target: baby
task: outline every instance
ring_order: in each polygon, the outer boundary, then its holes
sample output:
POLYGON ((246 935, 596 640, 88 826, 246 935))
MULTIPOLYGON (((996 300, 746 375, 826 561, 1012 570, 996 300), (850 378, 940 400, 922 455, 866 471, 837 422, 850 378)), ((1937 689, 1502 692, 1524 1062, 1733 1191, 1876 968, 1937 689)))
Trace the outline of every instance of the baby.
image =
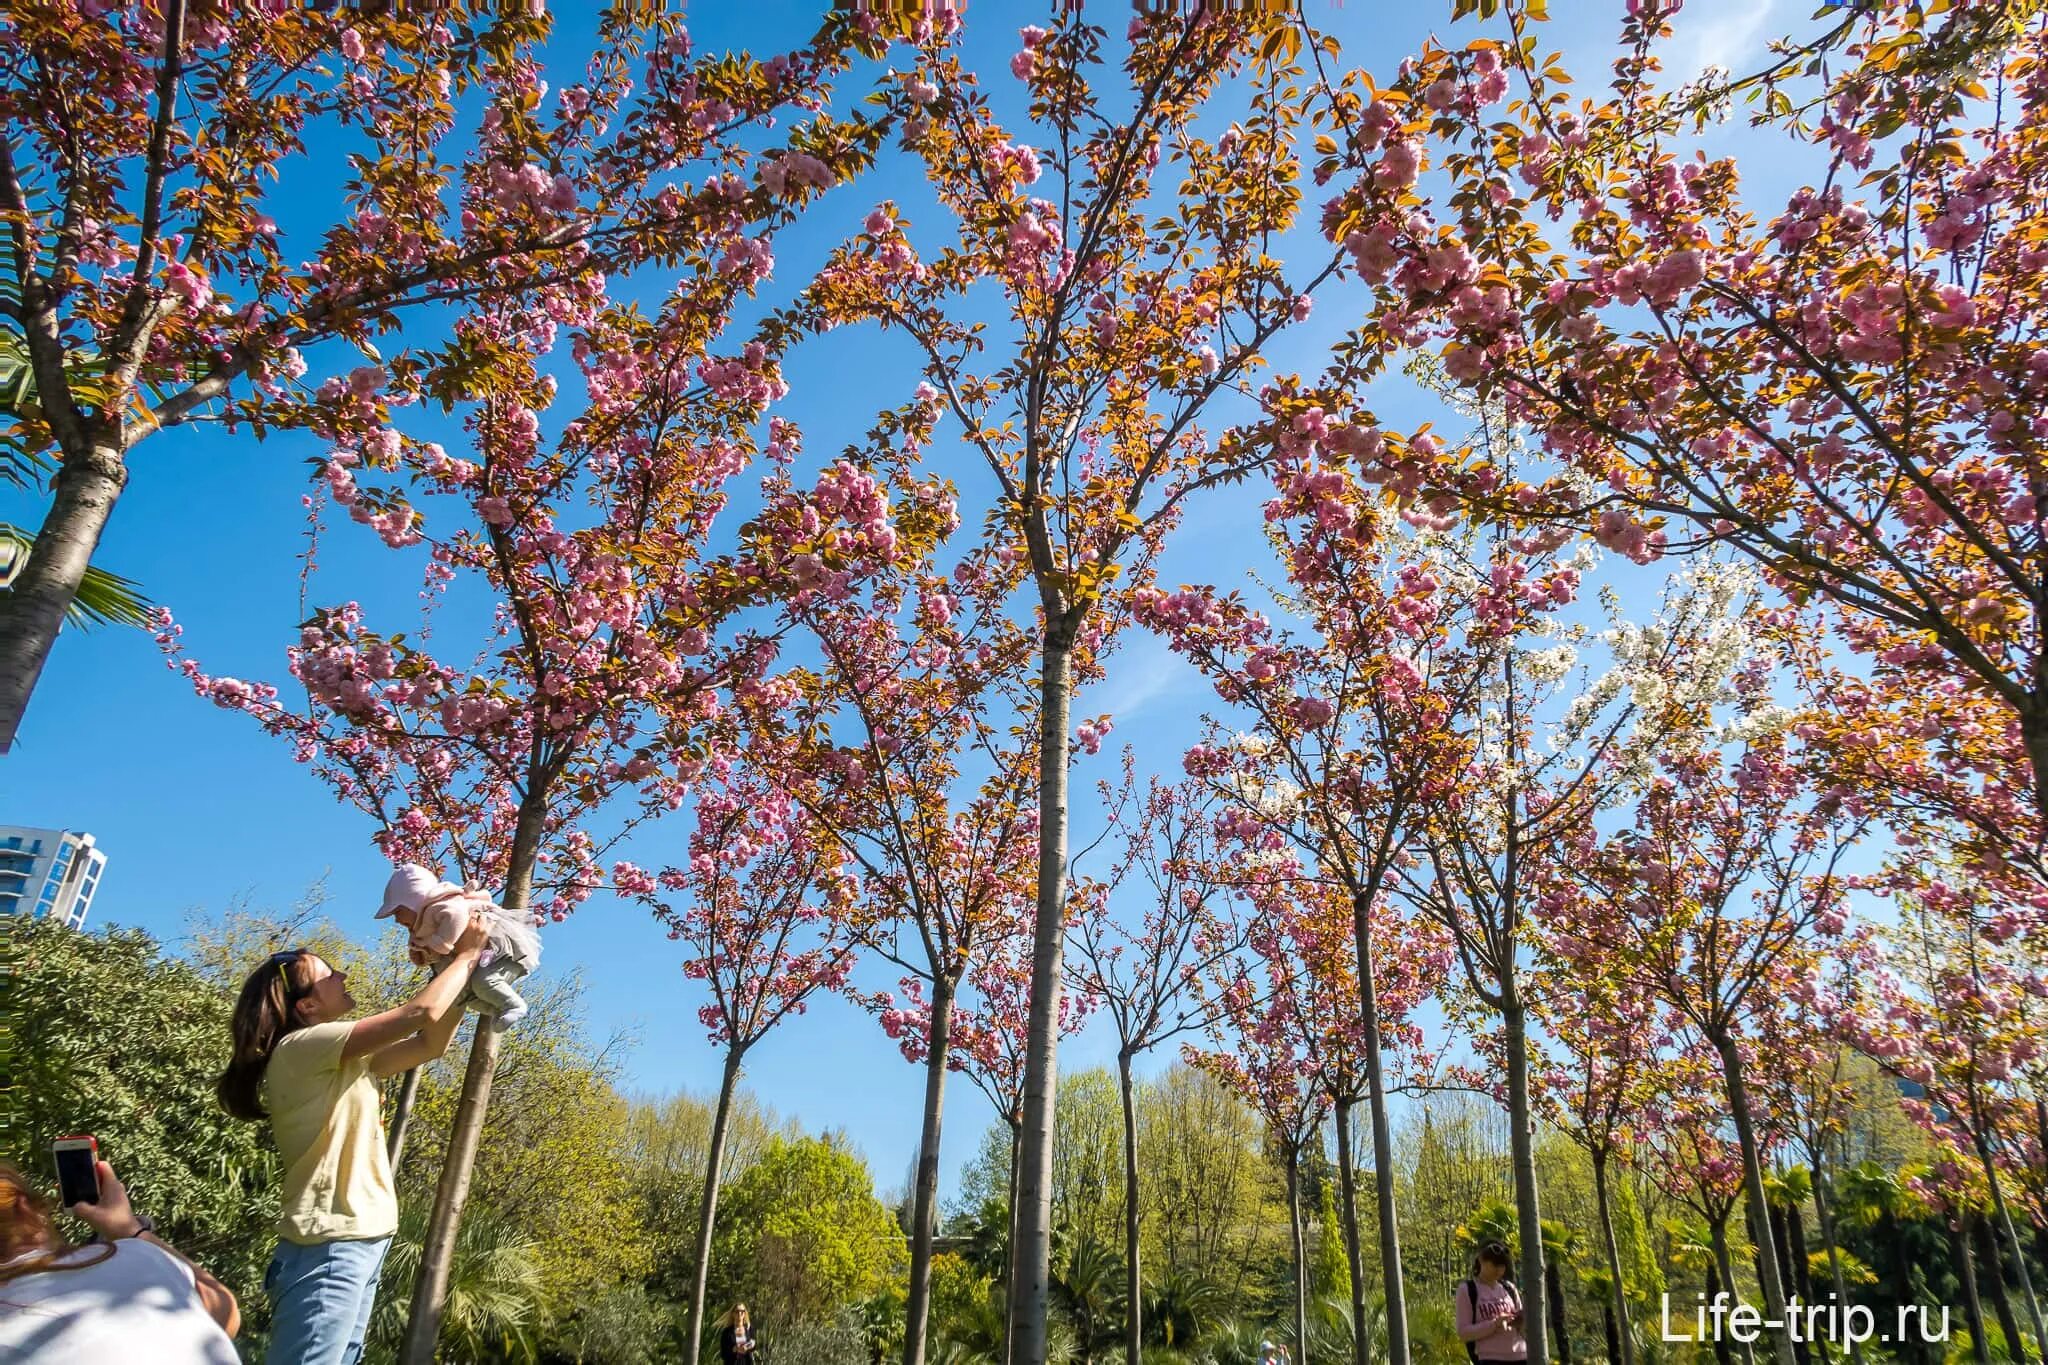
POLYGON ((516 1024, 527 1015, 529 1006, 516 986, 539 962, 540 940, 526 917, 493 904, 487 895, 443 881, 421 864, 401 864, 388 880, 378 918, 392 917, 409 931, 411 960, 439 971, 468 924, 471 914, 482 912, 487 939, 470 982, 469 993, 484 1011, 495 1014, 504 1025, 516 1024))

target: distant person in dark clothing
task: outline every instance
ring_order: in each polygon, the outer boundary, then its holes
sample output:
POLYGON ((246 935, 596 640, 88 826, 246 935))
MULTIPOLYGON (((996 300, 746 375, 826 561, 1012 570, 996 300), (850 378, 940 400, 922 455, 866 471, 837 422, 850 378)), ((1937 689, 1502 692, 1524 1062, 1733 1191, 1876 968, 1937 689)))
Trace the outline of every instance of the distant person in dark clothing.
POLYGON ((744 1304, 738 1304, 728 1314, 720 1338, 720 1354, 722 1365, 752 1365, 756 1344, 752 1332, 748 1310, 744 1304))

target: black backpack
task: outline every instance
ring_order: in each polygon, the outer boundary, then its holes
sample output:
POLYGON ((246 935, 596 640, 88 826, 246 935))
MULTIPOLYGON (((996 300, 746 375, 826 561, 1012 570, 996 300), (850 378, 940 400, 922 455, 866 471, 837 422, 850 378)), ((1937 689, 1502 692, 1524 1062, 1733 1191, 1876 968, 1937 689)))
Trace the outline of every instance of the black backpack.
MULTIPOLYGON (((1476 1323, 1478 1319, 1478 1297, 1476 1279, 1469 1277, 1462 1283, 1466 1294, 1471 1318, 1476 1323)), ((1516 1307, 1520 1307, 1519 1292, 1511 1280, 1504 1278, 1500 1283, 1512 1294, 1516 1307)), ((1468 1341, 1464 1343, 1469 1361, 1477 1365, 1478 1359, 1476 1342, 1468 1341)))

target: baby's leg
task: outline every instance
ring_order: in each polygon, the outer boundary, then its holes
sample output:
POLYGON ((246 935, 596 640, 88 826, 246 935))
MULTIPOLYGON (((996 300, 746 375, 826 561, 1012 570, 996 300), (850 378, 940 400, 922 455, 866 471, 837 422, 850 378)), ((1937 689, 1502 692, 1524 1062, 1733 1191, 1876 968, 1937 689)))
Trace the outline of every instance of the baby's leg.
POLYGON ((470 983, 470 994, 486 1012, 497 1015, 503 1024, 515 1024, 525 1017, 529 1007, 516 985, 528 973, 523 964, 509 954, 500 954, 489 967, 473 973, 470 983))

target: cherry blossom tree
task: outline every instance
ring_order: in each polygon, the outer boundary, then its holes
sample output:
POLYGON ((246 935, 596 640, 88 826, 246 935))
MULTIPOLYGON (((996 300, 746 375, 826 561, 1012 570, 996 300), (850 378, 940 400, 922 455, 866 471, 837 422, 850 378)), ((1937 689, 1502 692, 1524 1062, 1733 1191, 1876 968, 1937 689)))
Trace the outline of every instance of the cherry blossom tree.
POLYGON ((1231 912, 1230 871, 1219 865, 1214 814, 1201 783, 1149 780, 1141 797, 1136 794, 1135 755, 1127 748, 1122 789, 1102 788, 1109 815, 1106 837, 1120 844, 1117 862, 1102 882, 1090 887, 1090 908, 1074 916, 1068 971, 1082 995, 1093 997, 1115 1030, 1122 1124, 1127 1360, 1138 1362, 1142 1347, 1143 1299, 1137 1118, 1133 1064, 1137 1057, 1184 1034, 1213 1025, 1219 996, 1203 989, 1205 980, 1243 948, 1244 927, 1231 912), (1117 914, 1112 906, 1126 885, 1143 906, 1135 922, 1117 914))
POLYGON ((845 986, 856 948, 849 927, 859 884, 845 873, 843 850, 803 814, 802 809, 751 770, 714 759, 714 782, 697 790, 688 864, 652 874, 623 861, 611 870, 614 887, 647 903, 673 939, 690 945, 684 975, 705 985, 711 997, 698 1013, 712 1040, 724 1053, 701 1196, 685 1360, 695 1365, 707 1326, 704 1309, 728 1120, 746 1055, 774 1027, 805 1010, 812 995, 845 986))
MULTIPOLYGON (((764 481, 762 508, 720 556, 712 551, 731 480, 750 465, 764 408, 783 392, 774 331, 717 350, 735 307, 758 286, 773 258, 749 226, 785 223, 826 179, 863 164, 865 142, 813 142, 820 154, 774 148, 760 174, 774 186, 755 194, 734 171, 720 172, 725 215, 678 252, 683 274, 653 316, 611 299, 596 268, 525 297, 498 295, 467 310, 429 362, 357 371, 318 428, 334 445, 321 470, 321 499, 374 532, 393 553, 417 555, 425 582, 426 628, 416 635, 373 628, 356 602, 313 610, 289 659, 306 701, 298 711, 269 686, 207 675, 193 659, 180 664, 202 695, 253 716, 380 827, 379 844, 392 859, 453 864, 470 882, 498 885, 508 908, 529 909, 538 884, 559 919, 603 881, 591 822, 614 798, 628 793, 649 814, 679 806, 722 714, 719 690, 742 687, 774 657, 769 640, 725 627, 743 609, 787 596, 817 575, 855 577, 917 557, 941 529, 942 516, 840 463, 799 489, 779 462, 764 481), (461 410, 475 459, 385 425, 390 409, 427 399, 461 410), (564 348, 585 392, 584 406, 552 436, 542 427, 561 395, 547 365, 564 348), (443 604, 479 600, 449 590, 463 581, 482 590, 483 616, 451 619, 443 604), (781 163, 800 156, 820 169, 794 184, 781 163)), ((498 1047, 496 1030, 481 1029, 473 1046, 408 1326, 407 1360, 430 1359, 498 1047)), ((778 457, 800 444, 795 428, 771 422, 766 445, 778 457)), ((175 654, 179 629, 165 617, 159 638, 175 654)), ((501 98, 515 112, 530 88, 515 84, 501 98)), ((308 499, 317 532, 321 500, 308 499)))
MULTIPOLYGON (((1288 570, 1290 590, 1282 606, 1302 625, 1299 633, 1277 624, 1237 595, 1201 588, 1137 593, 1137 614, 1209 677, 1221 700, 1248 713, 1252 729, 1227 743, 1218 735, 1186 755, 1187 769, 1212 784, 1228 807, 1230 828, 1249 854, 1292 858, 1345 894, 1350 908, 1359 1059, 1370 1123, 1390 1360, 1403 1361, 1409 1352, 1383 1036, 1406 1012, 1386 991, 1385 980, 1428 958, 1428 934, 1398 915, 1389 890, 1424 805, 1452 791, 1461 778, 1468 738, 1450 718, 1479 704, 1480 659, 1452 631, 1469 614, 1478 579, 1450 573, 1444 552, 1408 535, 1385 513, 1376 489, 1358 478, 1348 451, 1388 438, 1373 425, 1328 423, 1318 413, 1279 438, 1278 495, 1267 507, 1271 543, 1288 570)), ((1338 1114, 1347 1136, 1349 1107, 1338 1098, 1338 1114)))
POLYGON ((2038 1341, 2044 1341, 2041 1304, 2006 1190, 2008 1178, 2037 1181, 2048 1162, 2027 1096, 2037 1105, 2048 1060, 2042 1027, 2048 1023, 2048 972, 2043 972, 2039 937, 2012 932, 2022 919, 1946 869, 1916 866, 1900 870, 1897 884, 1904 894, 1902 921, 1880 968, 1856 979, 1854 1005, 1843 1013, 1844 1029, 1855 1044, 1889 1073, 1911 1081, 1923 1092, 1907 1110, 1960 1161, 1972 1164, 1990 1199, 1992 1218, 2038 1341))
MULTIPOLYGON (((1486 558, 1464 570, 1489 585, 1464 633, 1481 658, 1484 679, 1477 709, 1458 720, 1469 739, 1465 769, 1453 798, 1431 806, 1418 832, 1417 866, 1403 873, 1401 893, 1449 934, 1460 968, 1461 986, 1481 1018, 1499 1022, 1496 1060, 1507 1105, 1522 1263, 1520 1284, 1534 1321, 1546 1321, 1539 1196, 1535 1170, 1529 1017, 1524 967, 1545 875, 1563 864, 1590 821, 1646 782, 1655 756, 1669 747, 1698 747, 1704 718, 1733 697, 1730 681, 1752 646, 1743 618, 1747 582, 1726 567, 1704 562, 1667 585, 1662 609, 1648 625, 1625 622, 1611 597, 1607 630, 1544 621, 1578 581, 1572 566, 1530 559, 1499 539, 1486 558), (1591 664, 1603 654, 1608 667, 1596 677, 1591 664)), ((1533 1362, 1548 1358, 1540 1333, 1528 1343, 1533 1362)))
MULTIPOLYGON (((1710 1059, 1694 1050, 1672 1060, 1665 1070, 1666 1091, 1663 1100, 1647 1118, 1643 1151, 1646 1169, 1660 1189, 1699 1219, 1708 1234, 1711 1262, 1704 1291, 1710 1303, 1720 1293, 1735 1294, 1734 1262, 1728 1232, 1730 1222, 1742 1202, 1742 1159, 1717 1126, 1717 1102, 1707 1099, 1712 1093, 1710 1059)), ((1727 1360, 1726 1334, 1714 1334, 1716 1357, 1727 1360)), ((1746 1360, 1751 1348, 1744 1342, 1746 1360)))
MULTIPOLYGON (((7 347, 33 379, 33 401, 9 404, 14 472, 54 465, 50 506, 0 609, 0 751, 11 745, 33 687, 129 474, 128 452, 157 430, 205 421, 260 434, 286 428, 365 433, 406 399, 464 388, 484 358, 467 349, 381 358, 375 343, 417 316, 479 300, 578 295, 607 273, 646 267, 683 271, 705 242, 781 206, 783 195, 740 181, 736 134, 765 127, 778 110, 815 108, 867 38, 835 18, 805 50, 763 62, 696 56, 678 16, 650 19, 642 5, 607 4, 585 76, 548 99, 538 54, 552 29, 542 3, 499 9, 319 8, 268 0, 235 9, 189 0, 23 0, 0 20, 0 102, 8 127, 0 158, 7 347), (316 185, 333 218, 295 248, 291 212, 316 185), (674 173, 696 162, 711 172, 696 184, 674 173), (334 360, 353 351, 370 360, 349 373, 334 360), (349 177, 336 194, 331 166, 345 162, 349 177), (317 362, 333 376, 315 386, 308 369, 317 362)), ((791 169, 822 184, 851 172, 870 126, 804 125, 791 169)))
POLYGON ((951 53, 929 48, 891 102, 953 228, 947 241, 920 249, 904 215, 885 205, 824 272, 810 296, 819 326, 871 321, 906 332, 927 356, 926 382, 999 486, 989 530, 994 543, 1026 565, 1038 632, 1040 855, 1017 1264, 1012 1286, 1020 1365, 1043 1363, 1051 1248, 1051 1144, 1065 915, 1072 690, 1121 616, 1121 593, 1144 578, 1153 553, 1189 496, 1261 463, 1269 409, 1291 407, 1294 383, 1271 384, 1240 425, 1212 435, 1198 425, 1217 399, 1245 392, 1277 332, 1309 315, 1313 290, 1334 274, 1336 257, 1288 276, 1268 249, 1299 214, 1295 134, 1310 116, 1311 96, 1288 51, 1300 43, 1293 19, 1240 8, 1135 18, 1119 46, 1075 7, 1024 31, 1010 70, 1028 93, 1028 121, 1006 127, 951 53), (995 337, 971 286, 999 281, 1008 313, 995 337), (1238 121, 1212 136, 1197 122, 1227 107, 1238 121))
MULTIPOLYGON (((1847 883, 1839 864, 1863 831, 1832 802, 1811 800, 1799 771, 1798 754, 1781 731, 1771 732, 1766 673, 1760 667, 1745 675, 1742 726, 1765 726, 1726 755, 1680 748, 1660 757, 1660 775, 1636 805, 1633 827, 1602 843, 1588 827, 1573 862, 1592 892, 1586 899, 1562 895, 1558 908, 1580 910, 1585 917, 1552 916, 1548 943, 1570 964, 1618 963, 1625 988, 1663 1003, 1714 1052, 1743 1167, 1747 1214, 1756 1236, 1761 1287, 1771 1319, 1785 1322, 1788 1276, 1773 1243, 1758 1118, 1749 1075, 1757 1050, 1786 1043, 1773 1002, 1786 993, 1812 989, 1828 937, 1847 926, 1847 883)), ((1784 1365, 1794 1360, 1792 1333, 1772 1331, 1773 1350, 1784 1365)))
POLYGON ((1612 1180, 1617 1168, 1632 1164, 1661 1055, 1673 1046, 1651 995, 1632 989, 1624 969, 1612 960, 1594 960, 1589 950, 1571 955, 1566 971, 1541 973, 1532 994, 1532 1011, 1559 1059, 1540 1078, 1549 1121, 1585 1152, 1592 1170, 1601 1249, 1606 1268, 1617 1365, 1634 1365, 1635 1349, 1627 1289, 1615 1227, 1612 1180))
POLYGON ((1296 1358, 1308 1365, 1307 1318, 1307 1262, 1300 1192, 1300 1158, 1318 1141, 1329 1110, 1328 1090, 1316 1080, 1323 1061, 1316 1053, 1317 1030, 1302 1020, 1303 994, 1312 985, 1292 961, 1276 932, 1254 938, 1249 962, 1244 957, 1219 969, 1211 986, 1224 998, 1212 1032, 1224 1047, 1219 1052, 1184 1046, 1186 1060, 1222 1080, 1259 1113, 1284 1164, 1294 1276, 1294 1339, 1296 1358))
MULTIPOLYGON (((909 1060, 925 1068, 924 1104, 914 1186, 905 1341, 905 1365, 925 1359, 945 1082, 954 1057, 955 1015, 967 978, 991 940, 1014 929, 1032 898, 1038 816, 1030 795, 1036 753, 1000 724, 1029 700, 1017 692, 1029 651, 1021 630, 1004 614, 1017 574, 977 547, 946 576, 921 563, 911 572, 875 577, 840 596, 801 592, 784 608, 819 649, 818 665, 799 664, 760 692, 747 717, 750 753, 843 852, 863 886, 850 930, 880 958, 903 972, 897 992, 849 992, 876 1013, 909 1060)), ((951 494, 927 482, 916 493, 930 505, 951 507, 951 494)), ((930 422, 931 409, 918 403, 905 420, 930 422)), ((877 430, 883 442, 904 437, 893 422, 877 430)))

